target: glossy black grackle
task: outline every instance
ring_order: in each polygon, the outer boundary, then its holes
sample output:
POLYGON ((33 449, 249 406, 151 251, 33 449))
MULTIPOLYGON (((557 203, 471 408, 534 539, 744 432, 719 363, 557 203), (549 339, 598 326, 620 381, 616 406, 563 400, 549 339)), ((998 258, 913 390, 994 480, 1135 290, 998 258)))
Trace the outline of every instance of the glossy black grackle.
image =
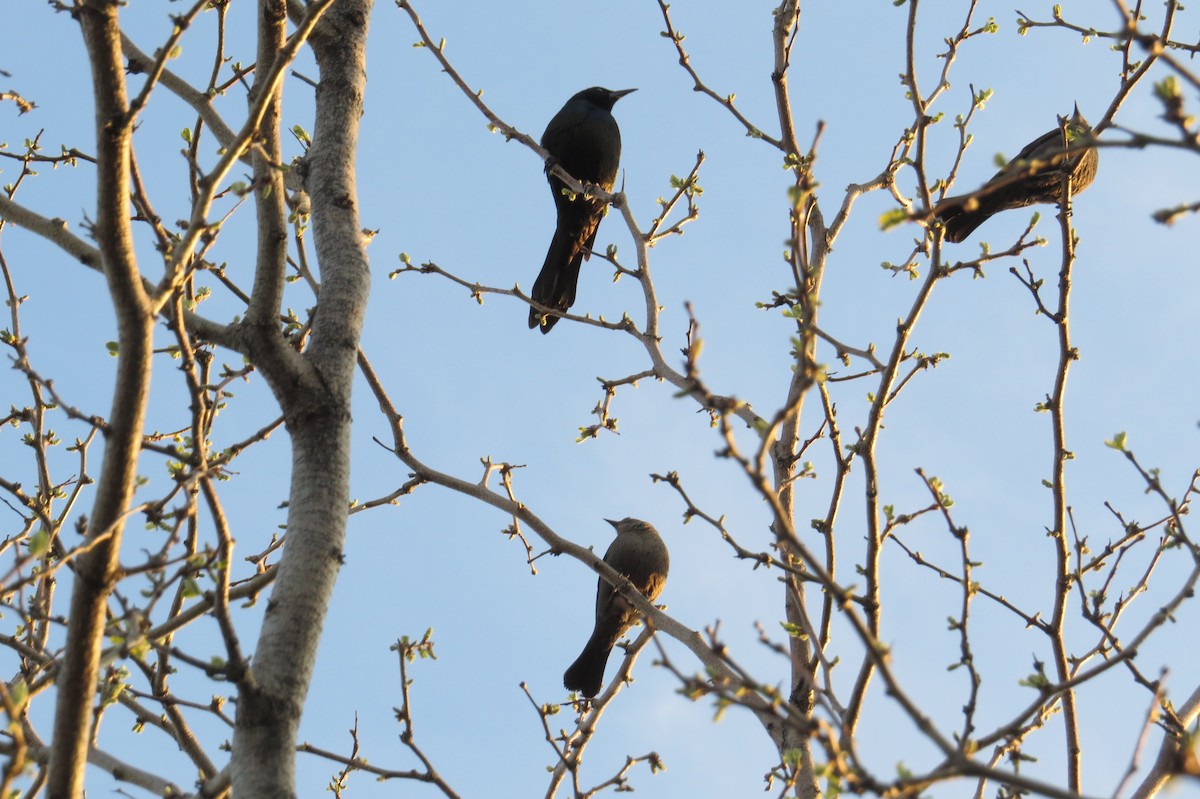
MULTIPOLYGON (((551 120, 542 136, 541 144, 552 156, 547 163, 547 173, 556 164, 581 183, 596 185, 611 193, 616 180, 621 150, 620 132, 611 111, 617 100, 636 89, 614 91, 599 87, 592 87, 575 94, 551 120)), ((545 306, 564 312, 573 305, 582 261, 590 254, 606 204, 598 200, 581 195, 564 194, 565 186, 559 179, 548 175, 557 211, 557 226, 542 268, 531 292, 532 299, 545 306)), ((539 327, 543 334, 549 332, 560 317, 530 307, 529 328, 539 327)))

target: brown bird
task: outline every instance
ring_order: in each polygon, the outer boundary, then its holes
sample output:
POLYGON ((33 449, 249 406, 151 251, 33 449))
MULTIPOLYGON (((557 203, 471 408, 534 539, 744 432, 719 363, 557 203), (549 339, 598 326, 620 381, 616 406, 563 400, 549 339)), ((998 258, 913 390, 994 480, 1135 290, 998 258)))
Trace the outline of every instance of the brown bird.
MULTIPOLYGON (((601 576, 598 581, 594 631, 580 655, 564 674, 564 687, 592 699, 601 690, 607 661, 613 647, 638 619, 640 613, 601 576)), ((669 569, 669 556, 666 546, 654 528, 646 522, 626 517, 620 521, 606 520, 617 530, 617 536, 606 552, 603 561, 628 579, 651 603, 658 597, 664 587, 669 569)))
POLYGON ((1070 174, 1071 195, 1079 194, 1094 181, 1098 164, 1097 149, 1089 143, 1091 128, 1076 106, 1070 120, 1060 117, 1060 125, 1031 142, 976 192, 944 199, 933 212, 944 221, 946 240, 953 243, 961 242, 991 216, 1002 211, 1043 203, 1061 203, 1063 199, 1063 176, 1070 174))
MULTIPOLYGON (((611 111, 618 100, 636 89, 615 91, 593 86, 575 94, 551 120, 542 136, 541 143, 550 155, 546 168, 557 211, 556 229, 542 268, 533 286, 531 298, 542 305, 564 312, 573 305, 582 262, 589 255, 608 204, 587 196, 564 194, 565 184, 548 173, 556 164, 581 183, 595 185, 611 193, 617 178, 621 148, 620 131, 611 111)), ((549 333, 560 317, 530 308, 528 324, 530 328, 538 327, 543 334, 549 333)))

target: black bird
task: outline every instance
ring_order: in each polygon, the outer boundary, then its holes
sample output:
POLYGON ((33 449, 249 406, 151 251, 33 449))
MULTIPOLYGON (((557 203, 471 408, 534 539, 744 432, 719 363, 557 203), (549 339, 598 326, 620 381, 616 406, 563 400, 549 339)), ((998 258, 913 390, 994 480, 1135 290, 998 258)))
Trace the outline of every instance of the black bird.
MULTIPOLYGON (((564 687, 591 699, 600 691, 608 658, 614 645, 637 620, 640 614, 601 576, 598 581, 594 631, 580 655, 564 674, 564 687)), ((665 585, 669 568, 669 555, 665 544, 652 526, 638 519, 626 518, 619 521, 606 520, 617 530, 617 536, 606 552, 604 561, 631 581, 634 586, 652 602, 658 597, 665 585)))
MULTIPOLYGON (((582 261, 589 255, 607 205, 603 202, 579 195, 564 194, 565 184, 548 173, 556 163, 582 184, 593 184, 611 193, 616 180, 621 150, 620 131, 611 111, 617 100, 636 89, 614 91, 599 87, 592 87, 575 94, 551 120, 541 139, 541 145, 551 154, 546 168, 557 211, 557 227, 542 268, 531 292, 532 299, 545 306, 564 312, 573 305, 582 261)), ((557 315, 545 314, 531 307, 529 317, 529 328, 540 327, 542 334, 548 333, 559 319, 557 315)))
POLYGON ((1060 125, 1065 124, 1065 142, 1063 126, 1057 127, 1031 142, 980 189, 972 194, 948 198, 939 203, 933 212, 945 222, 945 239, 956 244, 962 241, 981 224, 993 215, 1002 211, 1043 203, 1061 203, 1063 199, 1062 181, 1065 174, 1070 174, 1071 194, 1079 194, 1094 181, 1098 163, 1097 149, 1089 144, 1091 128, 1076 106, 1070 121, 1060 117, 1060 125))

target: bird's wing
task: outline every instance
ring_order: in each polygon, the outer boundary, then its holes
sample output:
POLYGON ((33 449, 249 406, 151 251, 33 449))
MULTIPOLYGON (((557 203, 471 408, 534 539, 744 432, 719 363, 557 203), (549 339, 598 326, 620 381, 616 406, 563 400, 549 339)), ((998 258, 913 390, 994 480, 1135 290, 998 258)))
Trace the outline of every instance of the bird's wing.
POLYGON ((1026 173, 1031 171, 1038 172, 1061 165, 1064 150, 1063 143, 1063 132, 1061 128, 1055 128, 1030 142, 1011 160, 1001 168, 988 183, 1011 177, 1015 174, 1026 173), (1036 163, 1036 168, 1031 169, 1036 163))

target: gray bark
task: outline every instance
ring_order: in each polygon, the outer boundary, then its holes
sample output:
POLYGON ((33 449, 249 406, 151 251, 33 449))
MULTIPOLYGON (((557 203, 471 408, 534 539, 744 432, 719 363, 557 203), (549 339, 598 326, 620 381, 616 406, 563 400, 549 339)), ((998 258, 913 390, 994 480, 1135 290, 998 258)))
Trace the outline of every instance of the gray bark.
MULTIPOLYGON (((343 0, 332 5, 310 40, 320 68, 314 136, 308 162, 314 241, 318 259, 321 286, 310 346, 301 357, 283 342, 278 326, 269 318, 277 306, 249 316, 244 331, 251 358, 261 368, 282 407, 292 442, 293 464, 287 524, 287 540, 250 670, 241 679, 231 769, 235 797, 295 797, 294 762, 297 730, 313 670, 320 636, 342 557, 348 513, 350 462, 350 401, 359 339, 369 290, 369 267, 358 214, 355 162, 365 80, 365 46, 371 0, 343 0)), ((273 270, 277 264, 269 247, 260 247, 260 269, 273 270)))

